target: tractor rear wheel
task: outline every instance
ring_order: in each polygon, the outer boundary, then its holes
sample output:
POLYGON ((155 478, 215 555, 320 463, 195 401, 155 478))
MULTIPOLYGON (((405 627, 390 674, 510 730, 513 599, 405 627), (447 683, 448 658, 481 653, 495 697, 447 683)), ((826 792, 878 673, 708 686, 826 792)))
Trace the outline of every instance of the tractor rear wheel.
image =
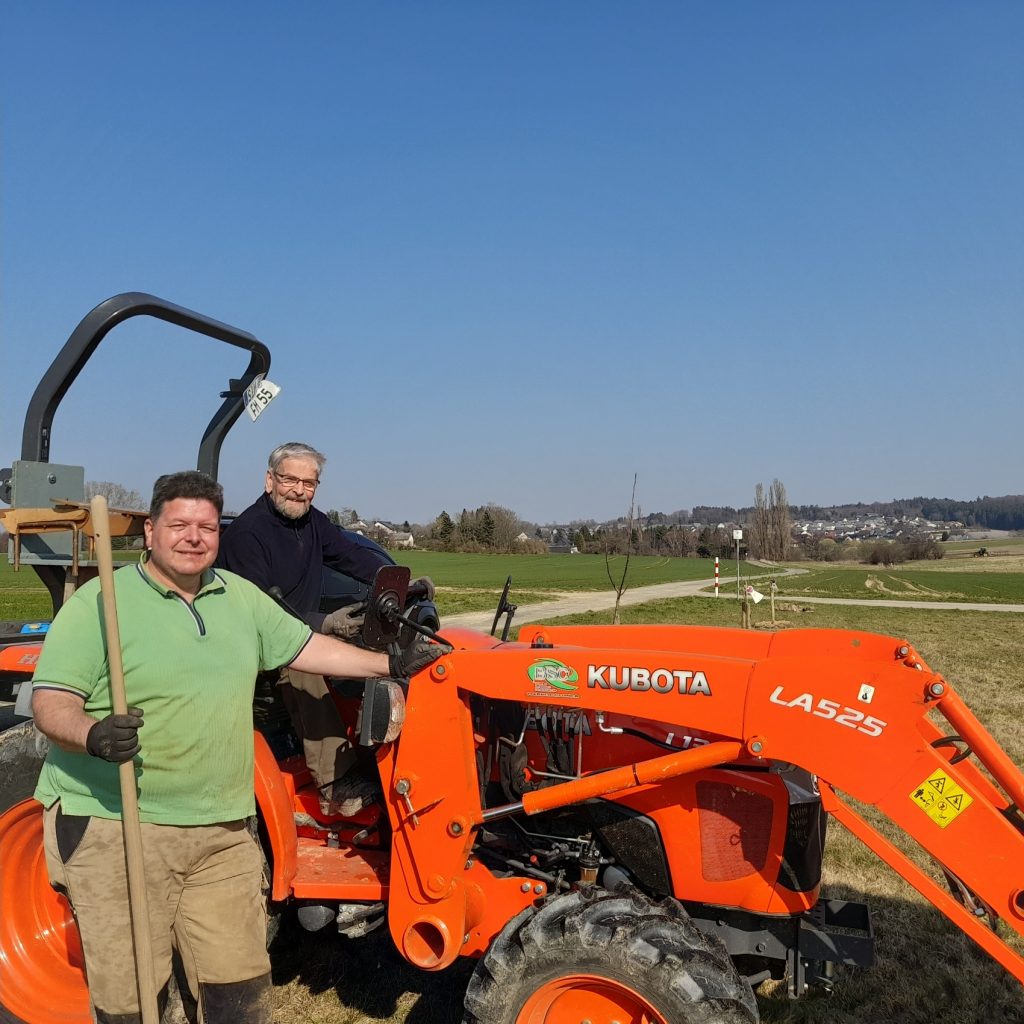
MULTIPOLYGON (((36 800, 25 800, 6 810, 0 809, 0 945, 0 1024, 89 1024, 92 1018, 77 925, 68 902, 50 887, 43 848, 42 806, 36 800)), ((187 993, 183 971, 175 970, 175 981, 163 1019, 168 1022, 195 1018, 181 1004, 192 1001, 173 990, 187 993)), ((281 910, 268 902, 268 947, 277 931, 281 910)), ((264 852, 265 893, 269 898, 269 866, 264 852)), ((247 823, 255 839, 259 841, 255 817, 247 823)))
POLYGON ((41 804, 27 799, 0 815, 0 848, 3 852, 0 873, 0 974, 0 1021, 31 1021, 43 1024, 88 1024, 91 1018, 78 932, 68 903, 50 887, 43 853, 41 804))
POLYGON ((677 902, 668 899, 657 904, 638 893, 622 895, 595 890, 558 896, 521 913, 504 928, 474 972, 465 1000, 465 1024, 578 1024, 582 1020, 603 1024, 752 1024, 758 1020, 755 998, 720 944, 700 932, 677 902))

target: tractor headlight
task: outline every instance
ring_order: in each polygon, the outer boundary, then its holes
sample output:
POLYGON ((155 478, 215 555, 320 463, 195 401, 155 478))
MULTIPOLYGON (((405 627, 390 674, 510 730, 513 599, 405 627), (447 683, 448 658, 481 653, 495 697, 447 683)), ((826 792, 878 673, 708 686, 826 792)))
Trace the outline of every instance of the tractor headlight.
POLYGON ((401 686, 392 679, 370 678, 365 681, 360 730, 360 744, 366 746, 392 742, 400 733, 405 720, 406 712, 405 694, 401 686))

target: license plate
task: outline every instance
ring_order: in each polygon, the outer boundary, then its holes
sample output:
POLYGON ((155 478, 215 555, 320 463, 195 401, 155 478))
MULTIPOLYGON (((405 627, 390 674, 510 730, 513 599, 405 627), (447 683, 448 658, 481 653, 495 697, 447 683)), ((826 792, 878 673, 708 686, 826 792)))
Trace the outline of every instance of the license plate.
POLYGON ((280 388, 267 378, 260 376, 246 390, 245 395, 246 409, 251 420, 255 422, 270 403, 280 392, 280 388))

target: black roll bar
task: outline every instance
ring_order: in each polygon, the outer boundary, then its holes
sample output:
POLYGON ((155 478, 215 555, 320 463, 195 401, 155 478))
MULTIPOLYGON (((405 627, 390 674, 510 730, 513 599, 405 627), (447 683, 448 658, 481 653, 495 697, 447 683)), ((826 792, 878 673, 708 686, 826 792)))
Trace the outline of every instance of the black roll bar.
POLYGON ((28 407, 24 424, 21 459, 26 461, 49 462, 52 421, 58 405, 101 341, 112 328, 132 317, 142 315, 151 316, 249 351, 251 355, 248 367, 241 378, 229 380, 228 389, 219 396, 224 400, 206 428, 198 452, 197 469, 217 478, 220 452, 224 438, 243 410, 245 390, 259 375, 269 372, 270 350, 253 335, 147 293, 129 292, 113 296, 98 305, 81 320, 37 386, 28 407))

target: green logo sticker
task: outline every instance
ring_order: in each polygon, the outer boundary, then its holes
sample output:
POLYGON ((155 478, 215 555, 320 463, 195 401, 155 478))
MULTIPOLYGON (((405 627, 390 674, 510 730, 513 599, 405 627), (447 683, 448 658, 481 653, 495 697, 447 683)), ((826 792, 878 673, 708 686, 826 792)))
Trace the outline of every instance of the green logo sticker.
POLYGON ((574 685, 579 678, 576 670, 555 659, 547 658, 533 662, 527 669, 528 676, 533 682, 546 683, 558 689, 566 691, 574 691, 578 688, 574 685))

